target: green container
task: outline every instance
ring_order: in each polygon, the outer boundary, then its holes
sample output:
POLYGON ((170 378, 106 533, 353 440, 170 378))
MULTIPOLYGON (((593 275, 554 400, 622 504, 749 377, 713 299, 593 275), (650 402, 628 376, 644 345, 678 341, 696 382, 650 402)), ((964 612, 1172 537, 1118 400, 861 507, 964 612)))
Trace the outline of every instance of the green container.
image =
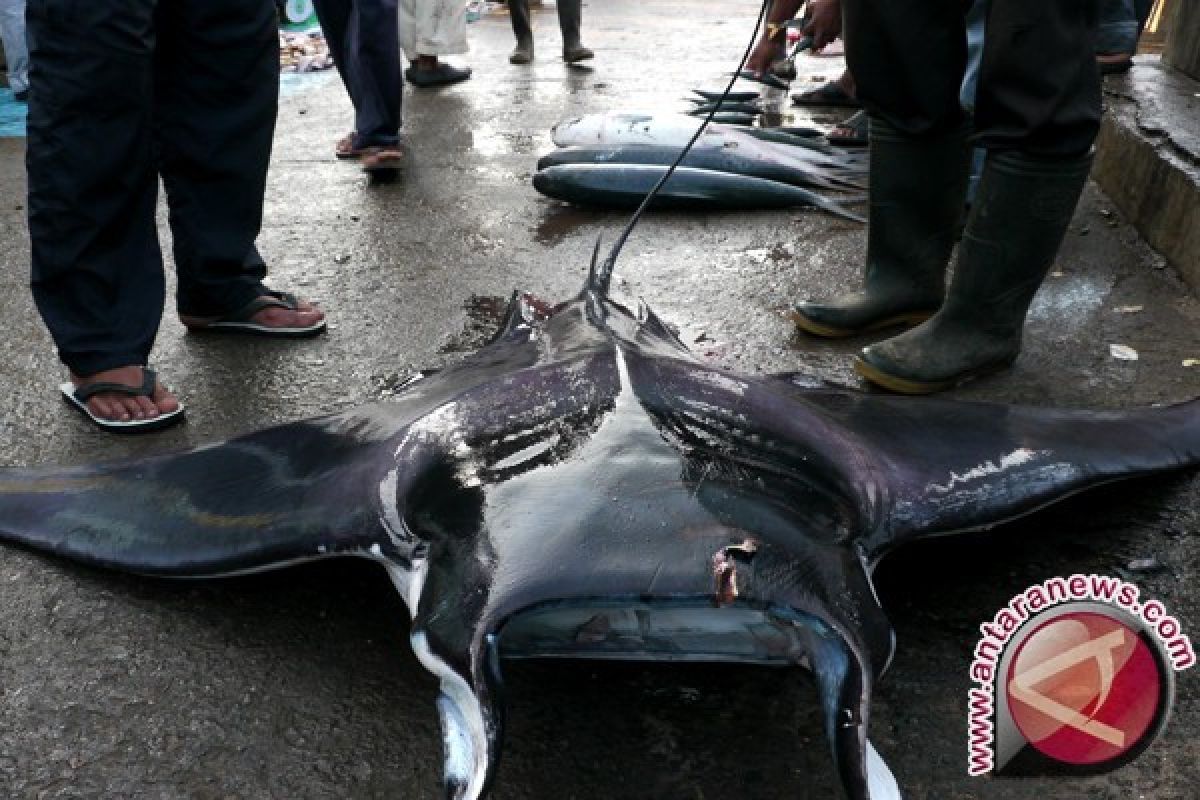
POLYGON ((284 31, 307 33, 320 30, 320 26, 315 13, 312 0, 287 0, 284 10, 284 15, 280 25, 284 31))

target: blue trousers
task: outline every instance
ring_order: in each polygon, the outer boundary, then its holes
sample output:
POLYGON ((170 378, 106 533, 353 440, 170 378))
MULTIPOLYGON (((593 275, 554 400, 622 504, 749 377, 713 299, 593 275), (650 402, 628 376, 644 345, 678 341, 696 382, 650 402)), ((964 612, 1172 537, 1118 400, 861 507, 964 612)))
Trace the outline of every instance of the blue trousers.
POLYGON ((28 0, 27 30, 31 60, 27 155, 33 296, 63 360, 72 371, 84 375, 121 366, 146 363, 163 313, 165 282, 155 218, 160 175, 167 195, 178 280, 177 307, 182 314, 218 315, 240 308, 260 294, 265 268, 253 245, 259 230, 276 113, 279 68, 277 18, 273 0, 121 0, 117 2, 80 2, 76 0, 28 0))
POLYGON ((401 123, 403 84, 398 37, 398 16, 396 0, 314 0, 314 7, 338 71, 355 110, 355 147, 396 144, 401 123))

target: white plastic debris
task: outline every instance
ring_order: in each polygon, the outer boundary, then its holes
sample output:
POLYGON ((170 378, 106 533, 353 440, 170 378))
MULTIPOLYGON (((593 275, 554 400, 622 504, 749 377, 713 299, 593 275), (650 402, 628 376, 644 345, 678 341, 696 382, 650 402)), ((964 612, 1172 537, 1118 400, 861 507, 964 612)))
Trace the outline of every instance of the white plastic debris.
POLYGON ((1140 305, 1127 305, 1117 307, 1113 310, 1117 313, 1122 314, 1129 314, 1138 313, 1144 310, 1144 306, 1140 305))
POLYGON ((1115 359, 1129 361, 1136 361, 1140 358, 1138 352, 1132 348, 1121 344, 1109 344, 1110 355, 1115 359))

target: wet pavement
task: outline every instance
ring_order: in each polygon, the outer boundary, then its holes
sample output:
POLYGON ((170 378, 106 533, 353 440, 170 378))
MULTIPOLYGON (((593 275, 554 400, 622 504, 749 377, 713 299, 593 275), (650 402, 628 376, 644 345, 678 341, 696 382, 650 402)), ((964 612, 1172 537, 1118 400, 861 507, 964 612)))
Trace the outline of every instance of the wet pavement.
MULTIPOLYGON (((579 290, 597 234, 612 242, 626 216, 570 208, 537 196, 529 184, 536 157, 550 148, 548 127, 565 116, 617 108, 681 109, 689 88, 717 88, 746 45, 754 3, 608 1, 585 10, 585 41, 598 52, 592 69, 564 67, 552 7, 536 12, 539 50, 531 69, 508 65, 509 20, 496 13, 471 26, 473 79, 449 90, 408 92, 405 113, 415 163, 400 182, 370 187, 357 167, 333 160, 332 145, 350 123, 350 107, 333 73, 296 76, 282 98, 261 248, 271 266, 271 284, 318 298, 333 320, 328 337, 295 343, 187 336, 172 313, 167 313, 152 361, 189 407, 187 426, 145 438, 114 440, 67 411, 53 388, 64 376, 28 297, 22 141, 0 138, 0 308, 9 334, 0 341, 0 431, 4 464, 79 463, 184 447, 385 397, 415 371, 450 364, 485 341, 514 287, 559 300, 579 290)), ((7 547, 0 554, 0 796, 7 798, 438 798, 441 762, 433 683, 408 651, 405 610, 379 569, 347 562, 209 584, 152 581, 101 573, 7 547)), ((1029 584, 1070 572, 1110 574, 1133 559, 1154 556, 1167 568, 1135 577, 1146 595, 1159 597, 1193 637, 1199 635, 1200 475, 1132 483, 1075 499, 1028 520, 986 534, 917 546, 885 563, 877 578, 898 635, 897 658, 876 693, 871 735, 910 798, 1191 798, 1200 782, 1198 671, 1180 674, 1174 716, 1164 738, 1128 768, 1087 779, 973 779, 965 776, 967 673, 978 625, 1029 584)), ((505 668, 512 702, 505 748, 495 798, 834 798, 837 794, 810 680, 799 672, 764 668, 521 662, 505 668)), ((862 341, 828 344, 797 335, 781 312, 798 298, 854 283, 865 242, 862 228, 815 211, 648 215, 624 250, 616 283, 620 296, 646 299, 706 359, 746 371, 804 371, 851 384, 850 356, 862 341)), ((1180 400, 1200 395, 1200 336, 1200 304, 1093 187, 1088 187, 1056 266, 1030 312, 1025 352, 1012 372, 962 389, 959 396, 1046 405, 1118 408, 1180 400), (1136 362, 1111 357, 1113 343, 1136 350, 1136 362)), ((802 59, 801 73, 837 74, 837 59, 802 59)))

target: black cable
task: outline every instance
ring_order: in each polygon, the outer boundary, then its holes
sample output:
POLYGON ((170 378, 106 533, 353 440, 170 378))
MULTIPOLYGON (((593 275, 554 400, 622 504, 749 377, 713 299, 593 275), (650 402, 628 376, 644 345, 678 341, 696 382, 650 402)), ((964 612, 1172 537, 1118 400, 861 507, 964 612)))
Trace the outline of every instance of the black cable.
POLYGON ((760 29, 769 15, 773 0, 764 0, 757 19, 749 44, 722 95, 698 127, 695 133, 683 148, 678 156, 640 204, 623 230, 600 269, 594 273, 593 278, 590 282, 592 288, 603 293, 607 292, 616 260, 622 248, 642 214, 705 130, 737 81, 756 43, 760 29))

